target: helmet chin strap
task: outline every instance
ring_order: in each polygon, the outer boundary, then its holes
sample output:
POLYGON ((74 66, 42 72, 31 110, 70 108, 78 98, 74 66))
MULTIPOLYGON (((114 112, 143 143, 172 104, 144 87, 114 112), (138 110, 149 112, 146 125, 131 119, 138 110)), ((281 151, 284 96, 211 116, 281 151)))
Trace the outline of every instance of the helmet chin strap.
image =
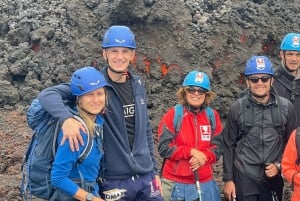
POLYGON ((128 78, 129 78, 128 71, 116 71, 113 69, 108 65, 109 70, 116 74, 119 74, 119 78, 111 81, 117 82, 122 79, 122 78, 124 75, 128 78))
POLYGON ((129 78, 128 71, 129 66, 126 71, 117 71, 112 68, 109 64, 108 60, 107 58, 108 69, 114 73, 117 74, 119 74, 121 76, 117 79, 112 81, 116 82, 120 80, 121 80, 122 76, 124 76, 124 75, 128 78, 129 78))

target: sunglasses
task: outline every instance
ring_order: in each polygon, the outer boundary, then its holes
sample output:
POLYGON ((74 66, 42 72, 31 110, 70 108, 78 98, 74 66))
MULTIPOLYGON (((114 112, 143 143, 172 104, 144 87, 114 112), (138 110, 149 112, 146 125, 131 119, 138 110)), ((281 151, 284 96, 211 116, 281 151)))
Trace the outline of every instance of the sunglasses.
POLYGON ((197 91, 199 95, 207 94, 205 93, 208 91, 201 88, 190 87, 186 88, 186 90, 187 92, 192 94, 196 94, 197 91))
POLYGON ((260 77, 249 77, 248 80, 249 80, 253 83, 258 83, 259 79, 260 80, 264 83, 268 82, 270 80, 270 76, 264 76, 260 77))

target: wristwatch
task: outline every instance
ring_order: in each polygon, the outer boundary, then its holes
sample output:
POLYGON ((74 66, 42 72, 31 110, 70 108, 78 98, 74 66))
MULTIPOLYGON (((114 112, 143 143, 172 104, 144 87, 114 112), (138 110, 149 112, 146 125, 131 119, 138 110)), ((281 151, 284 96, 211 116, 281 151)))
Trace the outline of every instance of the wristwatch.
POLYGON ((279 171, 281 171, 281 163, 277 162, 274 163, 274 164, 278 170, 279 171))
POLYGON ((86 197, 86 201, 92 201, 94 197, 95 196, 91 193, 88 193, 86 197))

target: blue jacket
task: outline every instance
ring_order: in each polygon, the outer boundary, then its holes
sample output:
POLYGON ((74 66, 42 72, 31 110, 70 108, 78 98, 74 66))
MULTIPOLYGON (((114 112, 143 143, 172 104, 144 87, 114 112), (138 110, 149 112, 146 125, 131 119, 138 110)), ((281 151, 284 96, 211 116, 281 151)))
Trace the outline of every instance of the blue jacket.
MULTIPOLYGON (((99 188, 96 181, 97 180, 100 167, 100 161, 103 155, 103 151, 101 148, 102 140, 101 142, 101 137, 94 136, 93 141, 93 145, 91 150, 87 157, 80 163, 76 163, 80 155, 83 151, 87 144, 87 135, 82 133, 81 134, 84 140, 84 145, 80 147, 79 151, 72 152, 69 145, 68 141, 62 145, 60 145, 63 135, 62 130, 59 134, 57 141, 58 146, 57 151, 51 172, 51 184, 61 190, 72 196, 78 191, 79 187, 74 181, 81 181, 80 173, 82 176, 84 181, 89 183, 93 183, 93 194, 98 195, 99 188), (99 162, 94 163, 98 160, 99 162)), ((104 120, 99 116, 97 116, 96 121, 97 124, 102 125, 104 120)))
MULTIPOLYGON (((154 140, 150 122, 147 110, 146 93, 142 82, 138 76, 136 76, 129 72, 129 78, 131 81, 134 95, 135 111, 135 127, 134 142, 132 150, 130 149, 123 110, 118 93, 112 86, 107 87, 108 103, 104 117, 105 122, 103 130, 104 134, 104 148, 105 152, 104 157, 103 169, 100 176, 106 179, 121 179, 130 177, 135 175, 146 174, 155 171, 157 174, 157 168, 154 149, 154 140)), ((70 91, 70 88, 68 84, 62 84, 60 85, 51 87, 46 89, 41 92, 38 98, 41 103, 46 110, 55 117, 59 118, 62 122, 66 119, 72 117, 72 115, 64 105, 63 100, 75 100, 70 91)), ((108 77, 107 70, 107 66, 101 70, 108 83, 112 82, 108 77)))

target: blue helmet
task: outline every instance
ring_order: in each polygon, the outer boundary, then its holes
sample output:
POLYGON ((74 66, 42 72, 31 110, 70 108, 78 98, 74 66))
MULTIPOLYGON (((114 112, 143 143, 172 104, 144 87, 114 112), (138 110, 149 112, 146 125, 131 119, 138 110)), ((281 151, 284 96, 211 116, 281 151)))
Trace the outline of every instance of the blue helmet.
POLYGON ((70 89, 71 87, 71 93, 76 96, 81 96, 99 88, 101 88, 108 85, 104 77, 101 72, 93 67, 89 67, 84 67, 79 69, 74 72, 71 78, 70 89))
POLYGON ((111 26, 106 32, 103 38, 102 44, 102 48, 117 47, 124 47, 128 48, 135 49, 136 47, 135 37, 131 30, 126 26, 111 26))
POLYGON ((196 86, 200 87, 209 91, 211 89, 210 82, 208 75, 202 72, 196 71, 191 71, 191 72, 187 74, 183 82, 182 86, 196 86))
POLYGON ((291 33, 287 34, 283 39, 280 47, 281 50, 296 51, 300 51, 300 34, 296 33, 291 33))
POLYGON ((267 57, 263 56, 252 56, 247 62, 246 67, 245 65, 245 70, 244 72, 246 76, 249 76, 255 74, 266 74, 273 75, 274 73, 274 71, 273 66, 271 62, 267 57))

